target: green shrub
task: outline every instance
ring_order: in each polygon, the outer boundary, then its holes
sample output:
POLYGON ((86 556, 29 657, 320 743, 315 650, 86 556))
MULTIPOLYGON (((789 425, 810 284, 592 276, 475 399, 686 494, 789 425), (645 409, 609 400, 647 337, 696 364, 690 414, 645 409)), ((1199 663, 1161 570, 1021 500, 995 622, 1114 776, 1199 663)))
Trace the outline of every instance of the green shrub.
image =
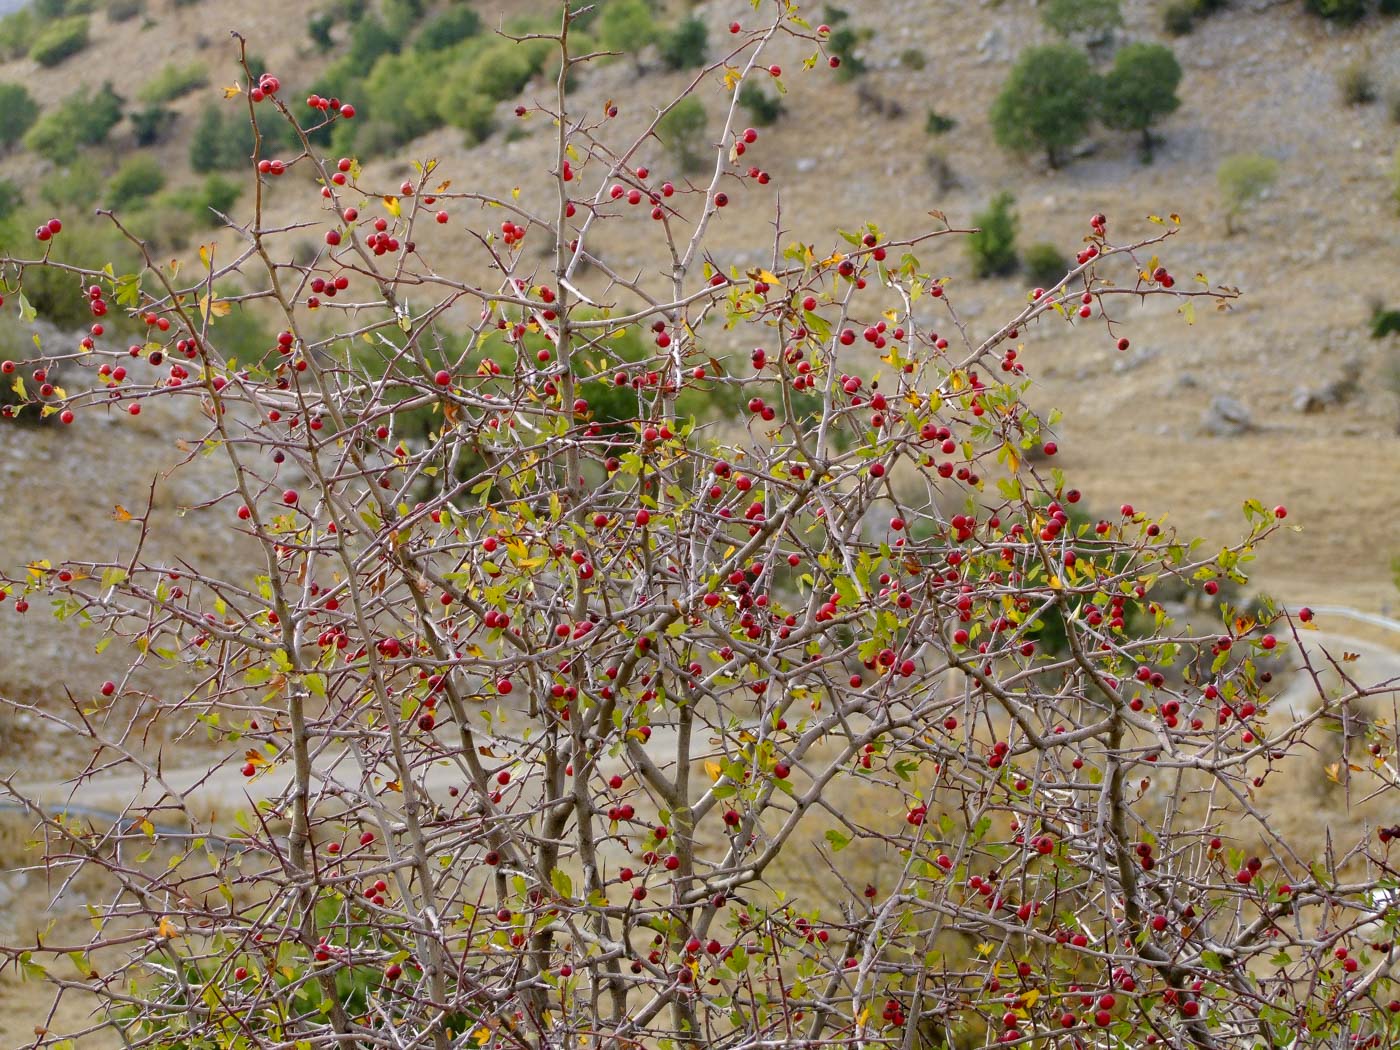
POLYGON ((1392 334, 1400 334, 1400 309, 1386 309, 1378 305, 1374 308, 1370 323, 1370 331, 1373 338, 1380 339, 1392 334))
POLYGON ((23 8, 0 19, 0 56, 7 60, 13 60, 27 55, 42 27, 30 8, 23 8))
POLYGON ((414 49, 421 51, 441 51, 452 47, 464 40, 478 35, 482 28, 481 18, 473 9, 464 5, 455 5, 438 14, 423 27, 414 43, 414 49))
POLYGON ((50 173, 40 184, 40 197, 55 210, 74 212, 86 212, 96 204, 101 193, 103 185, 101 173, 95 165, 79 164, 66 169, 50 173))
POLYGON ((128 21, 144 13, 145 7, 145 0, 108 0, 106 7, 106 12, 108 20, 113 23, 119 23, 128 21))
POLYGON ((58 64, 81 51, 88 45, 89 21, 88 16, 81 15, 58 20, 47 27, 36 37, 29 51, 29 57, 43 66, 50 67, 58 64))
POLYGON ((854 78, 866 72, 867 66, 864 60, 855 52, 867 35, 848 26, 844 25, 833 29, 827 40, 827 51, 838 61, 837 74, 840 79, 847 80, 854 78))
POLYGON ((1390 16, 1400 14, 1400 0, 1379 0, 1378 10, 1380 14, 1390 16))
POLYGON ((603 50, 637 56, 642 49, 657 39, 658 31, 646 0, 608 0, 600 14, 594 30, 603 50))
POLYGON ((143 205, 165 185, 165 174, 163 165, 149 154, 136 154, 125 160, 108 182, 105 194, 106 205, 114 209, 123 209, 130 205, 143 205))
POLYGON ((242 188, 241 184, 215 174, 208 176, 202 184, 190 210, 197 221, 209 226, 222 226, 223 220, 215 212, 227 214, 239 198, 242 188))
POLYGON ((1030 48, 1021 55, 992 106, 990 118, 996 140, 1005 149, 1018 153, 1044 149, 1051 167, 1058 167, 1063 160, 1065 151, 1079 141, 1087 131, 1098 90, 1098 81, 1085 54, 1070 44, 1057 44, 1030 48))
POLYGON ((448 57, 439 52, 404 51, 398 54, 384 56, 377 62, 358 99, 362 109, 358 120, 343 126, 353 129, 368 117, 355 140, 365 152, 372 153, 387 151, 443 124, 438 105, 442 69, 448 57), (368 128, 372 123, 375 130, 371 137, 368 128), (373 149, 367 144, 372 136, 374 144, 373 149))
POLYGON ((18 184, 8 178, 0 178, 0 223, 10 217, 23 203, 23 192, 18 184))
POLYGON ((703 165, 706 143, 705 136, 708 119, 703 103, 695 96, 688 96, 679 102, 662 117, 657 126, 656 133, 683 171, 693 172, 703 165))
POLYGON ((318 51, 323 54, 332 50, 335 43, 331 33, 336 21, 335 13, 327 11, 315 14, 309 17, 307 23, 308 34, 318 51))
POLYGON ((925 127, 926 133, 933 136, 941 135, 951 130, 957 126, 957 122, 955 118, 942 114, 931 108, 927 112, 925 127))
POLYGON ((1216 171, 1222 209, 1226 219, 1227 234, 1236 233, 1236 220, 1250 206, 1264 196, 1277 177, 1278 163, 1272 158, 1257 154, 1236 154, 1223 160, 1216 171))
POLYGON ((703 66, 707 60, 707 24, 699 17, 691 16, 684 19, 662 37, 659 47, 660 56, 667 69, 678 70, 703 66))
POLYGON ((1124 23, 1119 0, 1050 0, 1042 9, 1041 16, 1045 25, 1063 37, 1082 37, 1092 42, 1101 41, 1111 36, 1114 30, 1122 27, 1124 23))
POLYGON ((494 101, 512 98, 522 90, 536 71, 524 49, 508 41, 502 41, 485 50, 471 70, 472 78, 478 91, 494 101))
POLYGON ((175 112, 159 104, 152 104, 129 115, 136 144, 142 147, 149 147, 160 142, 172 125, 176 118, 175 112))
POLYGON ((925 69, 927 64, 927 57, 925 52, 918 48, 908 48, 901 51, 899 61, 902 68, 914 71, 921 71, 925 69))
POLYGON ((1195 21, 1195 6, 1191 0, 1173 0, 1163 8, 1162 19, 1164 31, 1173 36, 1183 36, 1188 34, 1194 29, 1195 21))
POLYGON ((343 60, 351 75, 364 75, 382 55, 394 53, 399 50, 400 39, 392 33, 376 17, 370 16, 358 22, 352 30, 348 52, 343 60))
POLYGON ((138 99, 149 104, 158 104, 175 100, 208 84, 208 78, 202 63, 196 62, 184 67, 168 64, 138 91, 138 99))
POLYGON ((1018 265, 1015 242, 1018 220, 1012 208, 1014 197, 1008 192, 1002 192, 991 201, 986 210, 975 215, 973 220, 978 231, 968 237, 968 249, 975 277, 1001 276, 1014 272, 1018 265))
POLYGON ((1343 102, 1349 106, 1358 106, 1370 104, 1378 99, 1378 89, 1375 79, 1370 70, 1364 63, 1356 62, 1345 67, 1338 73, 1337 82, 1343 102))
MULTIPOLYGON (((197 173, 244 170, 250 163, 253 147, 253 131, 245 109, 236 105, 227 107, 227 113, 216 102, 210 102, 202 111, 190 142, 189 165, 197 173)), ((259 121, 263 153, 268 156, 289 145, 290 132, 283 121, 274 117, 259 121)))
POLYGON ((739 102, 747 111, 753 124, 760 126, 767 126, 776 122, 783 112, 783 106, 781 98, 775 95, 770 95, 756 83, 746 82, 740 90, 739 102))
POLYGON ((1339 22, 1345 25, 1355 24, 1367 13, 1367 0, 1305 0, 1304 6, 1310 12, 1325 19, 1339 22))
POLYGON ((1047 242, 1038 242, 1026 248, 1023 258, 1024 269, 1031 283, 1036 286, 1047 288, 1056 287, 1070 268, 1069 260, 1054 244, 1047 242))
POLYGON ((38 118, 39 108, 27 89, 22 84, 0 84, 0 148, 9 148, 21 139, 38 118))
POLYGON ((387 31, 401 42, 413 29, 421 19, 424 13, 424 0, 381 0, 381 9, 383 13, 387 31))
POLYGON ((70 96, 39 119, 24 136, 24 147, 59 165, 69 164, 76 158, 79 147, 103 143, 112 128, 120 121, 122 101, 106 83, 96 94, 80 91, 70 96))

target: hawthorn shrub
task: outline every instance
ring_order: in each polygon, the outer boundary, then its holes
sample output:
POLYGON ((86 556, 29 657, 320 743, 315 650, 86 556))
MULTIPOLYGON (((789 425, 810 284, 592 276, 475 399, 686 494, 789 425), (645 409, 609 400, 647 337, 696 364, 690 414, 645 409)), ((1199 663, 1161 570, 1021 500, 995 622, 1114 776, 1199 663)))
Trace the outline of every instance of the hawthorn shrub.
MULTIPOLYGON (((1124 506, 1091 522, 1028 391, 1038 361, 1018 342, 1024 330, 1084 324, 1121 350, 1129 312, 1142 299, 1226 307, 1237 292, 1189 280, 1171 223, 1124 231, 1102 214, 1089 218, 1064 290, 1027 295, 998 322, 970 324, 944 268, 963 227, 894 233, 854 217, 834 244, 766 218, 751 229, 767 265, 723 266, 709 241, 732 194, 772 201, 763 136, 741 128, 737 90, 749 76, 768 78, 774 40, 823 52, 825 40, 784 3, 728 29, 729 47, 689 89, 712 106, 714 162, 697 182, 637 165, 651 129, 624 137, 606 110, 572 100, 570 7, 553 34, 560 67, 552 98, 534 103, 558 133, 542 179, 500 197, 425 158, 400 185, 316 148, 310 134, 354 117, 273 77, 241 100, 252 123, 285 125, 301 150, 252 160, 239 250, 208 249, 176 268, 135 244, 138 263, 55 259, 71 228, 61 217, 0 257, 6 299, 24 302, 44 275, 96 325, 125 314, 135 340, 97 330, 7 372, 26 410, 76 427, 170 401, 198 408, 160 436, 226 468, 222 495, 187 509, 238 553, 239 571, 154 555, 139 514, 96 561, 51 548, 0 574, 4 617, 52 612, 102 640, 107 682, 65 681, 72 712, 22 706, 92 753, 104 779, 126 769, 142 787, 104 827, 49 808, 14 775, 0 789, 27 816, 54 884, 106 877, 88 938, 0 946, 0 957, 59 998, 80 996, 125 1045, 153 1047, 585 1047, 968 1046, 1381 1047, 1397 1039, 1393 828, 1331 827, 1325 852, 1289 837, 1268 802, 1281 780, 1318 767, 1308 730, 1375 697, 1353 674, 1312 711, 1275 703, 1275 675, 1312 658, 1292 645, 1313 615, 1264 604, 1251 616, 1222 598, 1287 515, 1247 501, 1240 541, 1215 551, 1176 533, 1160 509, 1124 506), (1220 622, 1202 634, 1174 622, 1158 598, 1168 590, 1211 595, 1220 622), (627 215, 652 236, 625 237, 625 263, 605 252, 594 231, 627 215), (204 789, 181 788, 173 751, 150 751, 165 726, 204 789), (686 405, 721 396, 743 407, 733 421, 709 420, 686 405), (185 688, 142 691, 136 676, 160 664, 185 688), (249 347, 237 320, 260 308, 274 325, 249 347), (33 373, 63 366, 88 377, 58 392, 33 373), (268 221, 269 200, 301 201, 300 222, 268 221), (467 255, 481 260, 471 280, 450 268, 467 255), (1054 653, 1034 641, 1054 619, 1054 653), (300 254, 310 224, 323 250, 300 254)), ((1395 804, 1394 736, 1373 723, 1348 783, 1395 804)))

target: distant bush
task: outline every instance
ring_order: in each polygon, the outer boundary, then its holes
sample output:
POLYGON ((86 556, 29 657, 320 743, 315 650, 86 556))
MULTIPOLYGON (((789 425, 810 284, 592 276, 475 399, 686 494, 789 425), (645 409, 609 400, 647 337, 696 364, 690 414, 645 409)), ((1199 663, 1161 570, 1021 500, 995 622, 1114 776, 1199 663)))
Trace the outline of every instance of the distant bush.
POLYGON ((323 11, 310 16, 307 21, 307 28, 308 34, 318 51, 323 54, 334 49, 335 43, 332 33, 336 20, 335 14, 330 11, 323 11))
POLYGON ((381 8, 388 31, 399 41, 404 40, 422 18, 425 10, 424 0, 381 0, 381 8))
POLYGON ((507 41, 503 41, 484 51, 472 68, 472 77, 478 91, 493 100, 497 101, 513 97, 523 89, 538 68, 531 63, 525 49, 507 41))
POLYGON ((1400 309, 1386 309, 1378 305, 1374 308, 1370 323, 1370 333, 1373 338, 1380 339, 1392 334, 1400 334, 1400 309))
POLYGON ((165 173, 163 165, 149 154, 139 153, 127 158, 108 182, 105 194, 106 205, 114 209, 123 209, 131 205, 142 205, 165 186, 165 173))
POLYGON ((1015 198, 1008 192, 1002 192, 993 199, 986 209, 972 218, 979 231, 970 235, 967 242, 974 275, 981 278, 1006 275, 1016 270, 1018 263, 1015 241, 1018 221, 1012 207, 1015 198))
POLYGON ((845 25, 833 29, 828 38, 827 47, 832 56, 837 62, 837 74, 840 79, 847 80, 857 77, 866 72, 868 67, 862 57, 855 51, 864 40, 864 35, 851 27, 845 25))
POLYGON ((1265 195, 1276 179, 1278 168, 1277 160, 1258 154, 1237 154, 1223 160, 1217 170, 1217 179, 1228 235, 1237 232, 1237 220, 1242 213, 1265 195))
POLYGON ((646 0, 608 0, 599 16, 594 28, 601 47, 605 50, 632 55, 635 59, 642 49, 657 39, 659 34, 646 0))
POLYGON ((920 71, 926 68, 927 62, 927 54, 920 48, 906 48, 899 54, 899 61, 902 68, 915 71, 920 71))
POLYGON ((29 57, 41 65, 47 67, 57 65, 85 48, 89 41, 89 20, 87 16, 79 15, 58 20, 47 27, 36 37, 29 51, 29 57))
POLYGON ((1366 15, 1367 7, 1367 0, 1304 0, 1304 5, 1307 10, 1320 17, 1347 25, 1354 24, 1366 15))
POLYGON ((0 56, 7 60, 13 60, 27 55, 42 27, 30 8, 22 8, 0 19, 0 56))
POLYGON ((23 84, 0 84, 0 148, 9 148, 19 141, 34 123, 39 115, 39 107, 23 84))
POLYGON ((93 165, 76 164, 71 167, 48 175, 40 184, 40 198, 55 210, 86 212, 96 204, 102 191, 103 181, 100 171, 93 165))
POLYGON ((222 226, 223 221, 218 214, 227 214, 237 201, 241 191, 241 184, 215 174, 208 176, 201 185, 186 186, 164 191, 152 202, 154 208, 161 211, 180 210, 188 216, 190 230, 222 226))
POLYGON ((1343 102, 1349 106, 1367 105, 1377 100, 1378 94, 1377 84, 1369 68, 1364 63, 1356 62, 1343 68, 1337 75, 1337 82, 1343 102))
POLYGON ((1070 268, 1069 260, 1054 244, 1047 242, 1038 242, 1029 246, 1025 251, 1023 257, 1023 265, 1028 278, 1033 285, 1046 288, 1056 287, 1070 268))
POLYGON ((98 92, 78 91, 38 119, 26 134, 23 141, 26 148, 59 165, 72 163, 80 146, 101 144, 121 118, 123 101, 107 82, 98 92))
POLYGON ((374 63, 383 55, 398 52, 401 39, 392 33, 376 17, 368 16, 356 23, 352 31, 349 48, 343 62, 352 74, 362 75, 373 68, 374 63))
POLYGON ((442 125, 443 121, 437 104, 446 56, 440 51, 405 51, 397 54, 383 56, 376 64, 357 99, 363 108, 361 116, 370 118, 361 125, 361 119, 343 126, 350 131, 361 130, 354 140, 367 153, 384 152, 442 125))
POLYGON ((1164 31, 1173 36, 1183 36, 1188 34, 1194 29, 1195 21, 1195 8, 1191 0, 1173 0, 1163 8, 1162 19, 1164 31))
POLYGON ((957 126, 957 119, 943 114, 931 108, 927 112, 925 124, 925 130, 927 134, 935 136, 941 135, 951 130, 957 126))
POLYGON ((152 104, 130 114, 130 120, 136 145, 143 147, 155 145, 167 135, 177 117, 176 113, 162 105, 152 104))
POLYGON ((683 171, 693 172, 703 165, 706 144, 705 136, 708 119, 703 103, 694 96, 687 96, 666 113, 657 124, 656 133, 683 171))
MULTIPOLYGON (((226 113, 217 102, 210 102, 202 111, 190 142, 189 161, 191 169, 198 173, 243 170, 250 164, 253 147, 253 133, 245 111, 231 105, 226 113)), ((270 154, 287 145, 289 133, 283 120, 274 119, 260 121, 263 154, 270 154)))
POLYGON ((448 49, 464 40, 478 35, 482 28, 481 17, 471 8, 461 4, 449 8, 428 21, 423 27, 413 45, 418 51, 439 51, 448 49))
POLYGON ((149 104, 157 104, 172 101, 208 84, 208 77, 203 64, 196 62, 184 67, 168 64, 139 90, 137 95, 138 99, 149 104))
POLYGON ((108 20, 113 23, 125 22, 142 14, 145 9, 145 0, 108 0, 106 7, 106 12, 108 20))
POLYGON ((23 203, 23 192, 19 185, 10 179, 0 178, 0 223, 12 215, 23 203))
POLYGON ((691 16, 682 20, 668 33, 661 38, 659 46, 660 57, 667 69, 678 70, 703 66, 707 60, 707 24, 699 17, 691 16))
POLYGON ((783 106, 781 99, 775 95, 770 95, 756 83, 746 82, 740 90, 739 104, 745 108, 754 124, 760 126, 772 125, 782 114, 783 106))
POLYGON ((1109 38, 1115 30, 1123 26, 1124 21, 1118 0, 1049 0, 1042 9, 1041 16, 1045 25, 1063 37, 1082 37, 1091 42, 1098 42, 1109 38))

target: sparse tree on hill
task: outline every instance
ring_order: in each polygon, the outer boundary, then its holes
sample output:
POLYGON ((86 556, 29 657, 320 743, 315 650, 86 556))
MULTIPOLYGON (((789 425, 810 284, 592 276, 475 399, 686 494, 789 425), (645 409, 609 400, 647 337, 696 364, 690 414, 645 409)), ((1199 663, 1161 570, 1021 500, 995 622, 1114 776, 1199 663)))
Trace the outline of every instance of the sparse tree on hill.
POLYGON ((1005 149, 1019 154, 1043 149, 1051 167, 1059 167, 1064 161, 1066 151, 1080 140, 1088 130, 1098 90, 1098 80, 1085 53, 1068 43, 1030 48, 1017 61, 991 108, 990 118, 996 140, 1005 149))
POLYGON ((1155 141, 1151 129, 1154 123, 1178 109, 1181 101, 1175 93, 1182 77, 1182 70, 1172 50, 1164 45, 1138 42, 1126 45, 1116 53, 1112 69, 1103 77, 1099 98, 1099 115, 1104 124, 1112 129, 1139 132, 1141 136, 1141 153, 1145 164, 1151 161, 1155 141))

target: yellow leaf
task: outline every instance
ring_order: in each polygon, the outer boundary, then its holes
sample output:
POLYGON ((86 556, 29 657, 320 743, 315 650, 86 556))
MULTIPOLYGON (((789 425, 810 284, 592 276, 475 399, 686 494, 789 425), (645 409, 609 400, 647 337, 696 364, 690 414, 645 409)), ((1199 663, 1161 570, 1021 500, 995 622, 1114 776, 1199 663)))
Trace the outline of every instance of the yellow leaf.
POLYGON ((996 949, 994 944, 987 942, 977 944, 976 949, 977 953, 981 955, 989 955, 996 949))
POLYGON ((481 1027, 476 1030, 473 1034, 473 1039, 479 1047, 484 1045, 491 1040, 491 1032, 489 1028, 481 1027))
POLYGON ((870 1015, 870 1010, 869 1006, 866 1006, 857 1017, 856 1022, 858 1026, 864 1026, 868 1020, 870 1015))
POLYGON ((199 257, 206 269, 211 267, 214 245, 212 244, 201 244, 198 251, 199 257))
POLYGON ((704 764, 705 771, 710 778, 712 782, 716 782, 719 778, 722 772, 722 768, 718 763, 711 761, 706 761, 704 764))
POLYGON ((511 193, 512 199, 517 200, 520 198, 521 190, 519 186, 512 187, 511 193))
POLYGON ((1019 470, 1020 461, 1018 455, 1012 447, 1006 445, 1007 455, 1007 468, 1011 473, 1015 473, 1019 470))
POLYGON ((1064 584, 1059 576, 1051 576, 1048 581, 1049 585, 1052 589, 1063 589, 1064 584))
POLYGON ((733 91, 738 84, 742 79, 742 75, 740 71, 734 67, 726 66, 723 80, 727 90, 733 91))
POLYGON ((158 930, 159 936, 167 938, 173 938, 180 935, 180 928, 167 917, 162 917, 159 923, 158 930))
POLYGON ((225 87, 223 90, 224 97, 228 99, 232 98, 240 94, 242 89, 240 85, 236 83, 225 87))
POLYGON ((779 283, 780 279, 770 271, 765 269, 758 270, 757 279, 768 284, 773 285, 779 283))
POLYGON ((1147 217, 1148 221, 1158 225, 1165 225, 1164 221, 1161 217, 1154 215, 1148 215, 1147 217))
POLYGON ((1174 225, 1181 225, 1182 220, 1180 215, 1176 213, 1170 213, 1168 217, 1174 225))
POLYGON ((207 322, 214 317, 222 317, 228 315, 231 311, 231 304, 206 294, 200 297, 199 304, 199 311, 202 318, 207 322))
POLYGON ((42 559, 28 564, 27 568, 30 575, 37 579, 41 578, 45 573, 51 569, 51 563, 46 559, 42 559))
POLYGON ((397 217, 401 216, 401 208, 398 196, 386 195, 381 199, 385 208, 392 216, 397 217))
POLYGON ((1020 1005, 1025 1010, 1029 1010, 1033 1008, 1040 997, 1042 993, 1037 989, 1031 989, 1022 995, 1020 1005))
POLYGON ((139 825, 142 832, 149 838, 153 838, 155 829, 153 824, 147 819, 142 819, 139 825))
POLYGON ((125 522, 133 520, 133 515, 121 505, 119 504, 114 506, 112 513, 112 519, 121 522, 125 522))

